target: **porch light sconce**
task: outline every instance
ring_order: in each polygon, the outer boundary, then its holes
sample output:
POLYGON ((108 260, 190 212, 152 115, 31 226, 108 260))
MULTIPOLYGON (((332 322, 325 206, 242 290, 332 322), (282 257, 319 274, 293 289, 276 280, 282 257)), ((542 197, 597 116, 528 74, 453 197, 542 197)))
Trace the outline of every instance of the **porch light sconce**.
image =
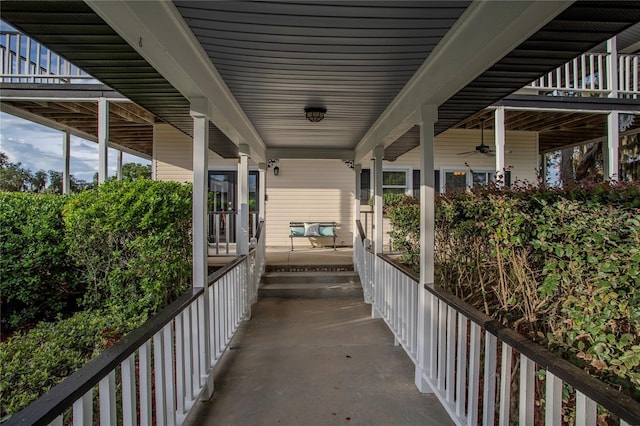
POLYGON ((305 110, 305 117, 311 122, 320 122, 324 118, 327 111, 327 109, 323 107, 305 107, 304 112, 305 110))
POLYGON ((268 168, 273 168, 273 174, 278 177, 280 168, 278 159, 272 159, 268 161, 268 168))

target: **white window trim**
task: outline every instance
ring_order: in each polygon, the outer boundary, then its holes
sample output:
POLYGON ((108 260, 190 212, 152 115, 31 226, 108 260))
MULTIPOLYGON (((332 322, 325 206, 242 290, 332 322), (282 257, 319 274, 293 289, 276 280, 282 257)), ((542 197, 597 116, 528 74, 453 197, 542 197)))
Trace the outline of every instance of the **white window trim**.
MULTIPOLYGON (((409 167, 397 167, 389 168, 383 167, 383 172, 405 172, 406 183, 404 189, 404 193, 407 195, 411 195, 413 186, 413 169, 409 167)), ((383 185, 383 193, 385 188, 401 188, 401 185, 383 185)), ((373 181, 373 173, 371 177, 373 181)))
POLYGON ((466 173, 466 190, 469 191, 473 186, 473 173, 493 173, 495 176, 495 170, 488 168, 480 168, 458 167, 440 167, 440 192, 444 192, 446 189, 446 173, 450 173, 462 171, 466 173))

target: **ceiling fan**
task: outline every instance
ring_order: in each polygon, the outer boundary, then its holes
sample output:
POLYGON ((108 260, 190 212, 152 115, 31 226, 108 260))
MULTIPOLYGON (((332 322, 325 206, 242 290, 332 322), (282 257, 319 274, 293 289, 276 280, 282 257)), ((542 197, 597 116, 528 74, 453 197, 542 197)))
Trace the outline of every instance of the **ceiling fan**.
POLYGON ((492 150, 489 146, 484 144, 484 124, 485 118, 480 118, 481 126, 481 144, 475 147, 475 151, 470 151, 458 153, 458 155, 467 155, 480 153, 489 156, 494 156, 496 152, 492 150))

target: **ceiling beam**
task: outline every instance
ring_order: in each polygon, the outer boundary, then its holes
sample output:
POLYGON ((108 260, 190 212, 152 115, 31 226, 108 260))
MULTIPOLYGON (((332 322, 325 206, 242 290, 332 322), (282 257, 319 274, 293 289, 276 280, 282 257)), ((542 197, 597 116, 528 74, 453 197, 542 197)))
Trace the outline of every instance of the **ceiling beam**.
POLYGON ((570 5, 573 1, 545 1, 524 0, 509 2, 474 1, 450 30, 422 65, 356 146, 355 155, 356 162, 362 161, 374 147, 383 142, 387 146, 418 122, 416 112, 424 104, 440 105, 500 59, 510 52, 570 5))
MULTIPOLYGON (((60 131, 67 131, 72 135, 93 142, 97 143, 97 139, 96 135, 91 134, 70 126, 55 121, 10 105, 4 102, 0 102, 0 111, 4 112, 29 121, 60 131)), ((151 155, 145 154, 135 150, 110 141, 109 143, 109 147, 149 160, 152 159, 151 155)))
POLYGON ((155 2, 151 8, 147 2, 140 2, 87 0, 86 3, 177 90, 188 100, 199 98, 206 98, 209 104, 209 120, 237 145, 248 144, 250 148, 250 156, 257 162, 266 162, 266 147, 261 138, 199 43, 171 1, 155 2))

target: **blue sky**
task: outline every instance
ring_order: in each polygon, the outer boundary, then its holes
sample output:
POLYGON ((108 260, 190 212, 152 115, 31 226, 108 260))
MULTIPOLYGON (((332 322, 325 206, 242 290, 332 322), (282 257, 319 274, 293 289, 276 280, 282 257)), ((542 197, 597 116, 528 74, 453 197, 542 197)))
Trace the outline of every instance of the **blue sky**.
MULTIPOLYGON (((0 111, 0 150, 8 155, 10 161, 15 163, 21 162, 22 166, 34 172, 41 169, 46 171, 51 170, 62 171, 63 163, 62 150, 63 132, 40 125, 0 111)), ((98 170, 98 147, 96 143, 75 136, 71 136, 71 173, 75 178, 90 181, 98 170)), ((117 151, 110 148, 108 155, 109 166, 108 171, 109 177, 117 174, 117 151)), ((149 160, 124 153, 123 158, 123 163, 133 162, 143 164, 150 164, 149 160)))

